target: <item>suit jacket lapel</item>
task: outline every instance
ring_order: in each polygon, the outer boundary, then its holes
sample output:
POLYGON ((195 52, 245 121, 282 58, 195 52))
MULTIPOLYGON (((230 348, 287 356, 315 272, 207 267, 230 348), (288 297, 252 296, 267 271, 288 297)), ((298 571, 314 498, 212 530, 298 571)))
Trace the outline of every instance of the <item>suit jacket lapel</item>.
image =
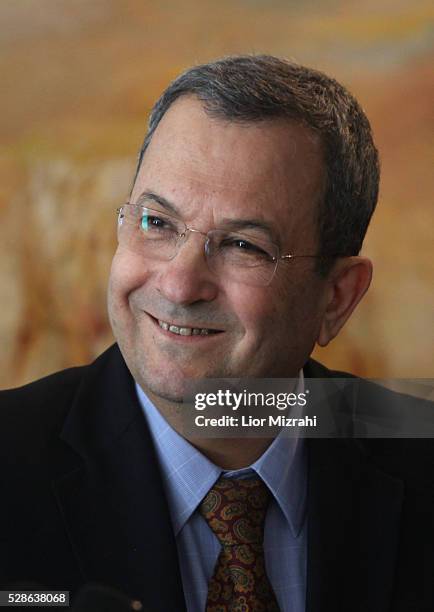
POLYGON ((62 439, 77 452, 76 461, 65 462, 64 471, 54 484, 55 493, 76 555, 85 581, 96 581, 118 588, 156 611, 184 610, 185 606, 172 527, 158 467, 146 423, 135 395, 132 379, 116 345, 105 353, 91 366, 78 392, 62 433, 62 439))
MULTIPOLYGON (((400 517, 403 494, 403 483, 383 472, 370 462, 362 444, 354 439, 312 439, 307 441, 309 462, 308 507, 308 567, 307 612, 319 612, 331 610, 387 610, 390 605, 398 540, 400 517)), ((318 364, 312 364, 307 370, 307 376, 330 376, 327 370, 318 364)), ((340 405, 335 408, 341 414, 349 410, 351 415, 354 407, 340 405)))

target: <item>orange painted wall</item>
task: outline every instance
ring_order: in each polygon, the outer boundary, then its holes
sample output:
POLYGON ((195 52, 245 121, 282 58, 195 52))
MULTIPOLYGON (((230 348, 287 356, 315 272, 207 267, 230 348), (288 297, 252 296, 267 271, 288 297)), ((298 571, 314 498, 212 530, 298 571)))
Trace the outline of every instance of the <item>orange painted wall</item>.
POLYGON ((363 252, 374 260, 375 274, 372 289, 339 338, 315 357, 334 367, 373 377, 428 377, 432 375, 432 282, 433 262, 432 231, 432 144, 429 127, 432 94, 433 14, 430 2, 386 0, 303 2, 182 0, 178 2, 96 0, 88 1, 23 0, 1 3, 0 81, 2 90, 0 121, 0 338, 0 388, 21 384, 58 369, 89 361, 113 341, 105 310, 106 283, 115 243, 115 209, 128 194, 138 148, 143 137, 149 108, 170 79, 187 66, 231 53, 264 52, 288 57, 328 72, 347 85, 360 100, 372 122, 382 160, 383 175, 380 201, 363 252))

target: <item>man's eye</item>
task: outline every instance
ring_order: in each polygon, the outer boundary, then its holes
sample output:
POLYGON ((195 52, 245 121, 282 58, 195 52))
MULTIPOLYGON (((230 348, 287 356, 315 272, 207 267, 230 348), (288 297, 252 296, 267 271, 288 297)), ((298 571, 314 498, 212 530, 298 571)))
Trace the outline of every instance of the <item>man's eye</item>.
POLYGON ((233 246, 234 246, 242 250, 253 251, 261 250, 256 247, 256 246, 249 242, 245 240, 241 239, 238 239, 233 241, 233 246))
POLYGON ((241 238, 234 238, 232 239, 228 239, 222 243, 222 247, 228 248, 228 247, 246 254, 247 255, 253 255, 258 257, 262 257, 269 258, 269 254, 261 247, 241 238))
POLYGON ((150 215, 144 214, 141 219, 141 227, 143 230, 158 229, 171 229, 170 224, 163 219, 154 215, 150 215))

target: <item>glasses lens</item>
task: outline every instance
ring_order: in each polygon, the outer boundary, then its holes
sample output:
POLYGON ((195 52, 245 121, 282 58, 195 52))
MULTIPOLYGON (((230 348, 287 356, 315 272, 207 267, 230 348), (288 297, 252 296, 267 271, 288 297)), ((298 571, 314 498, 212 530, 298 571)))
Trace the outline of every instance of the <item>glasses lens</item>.
MULTIPOLYGON (((205 245, 209 267, 223 279, 227 278, 248 285, 265 286, 269 284, 274 276, 279 258, 279 250, 275 244, 253 235, 221 230, 212 230, 207 234, 208 238, 205 245)), ((187 235, 187 227, 182 221, 160 210, 141 205, 128 205, 123 206, 119 211, 118 222, 118 241, 121 246, 142 256, 163 261, 172 259, 176 255, 180 241, 187 235)))
POLYGON ((170 259, 176 254, 177 246, 180 237, 185 231, 185 227, 182 222, 160 210, 137 205, 124 205, 120 211, 118 221, 118 241, 120 245, 144 256, 164 260, 170 259))
POLYGON ((208 247, 208 257, 210 266, 224 278, 230 278, 244 284, 266 286, 271 282, 277 266, 278 256, 278 247, 273 243, 244 234, 215 230, 208 233, 209 238, 208 247))

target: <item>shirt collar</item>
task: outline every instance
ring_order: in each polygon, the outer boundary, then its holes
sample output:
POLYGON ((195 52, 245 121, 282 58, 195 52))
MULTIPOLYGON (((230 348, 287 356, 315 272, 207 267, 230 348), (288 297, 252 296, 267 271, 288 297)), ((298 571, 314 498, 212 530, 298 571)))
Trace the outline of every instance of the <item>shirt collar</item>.
MULTIPOLYGON (((160 467, 174 530, 176 536, 194 512, 205 496, 223 472, 228 477, 248 477, 254 471, 259 475, 268 487, 286 518, 294 537, 298 535, 303 525, 306 506, 307 463, 304 439, 285 436, 283 431, 278 435, 259 459, 248 468, 238 470, 224 471, 213 463, 172 428, 136 382, 137 394, 150 430, 160 467)), ((304 384, 303 373, 301 370, 298 384, 300 389, 304 384)))

